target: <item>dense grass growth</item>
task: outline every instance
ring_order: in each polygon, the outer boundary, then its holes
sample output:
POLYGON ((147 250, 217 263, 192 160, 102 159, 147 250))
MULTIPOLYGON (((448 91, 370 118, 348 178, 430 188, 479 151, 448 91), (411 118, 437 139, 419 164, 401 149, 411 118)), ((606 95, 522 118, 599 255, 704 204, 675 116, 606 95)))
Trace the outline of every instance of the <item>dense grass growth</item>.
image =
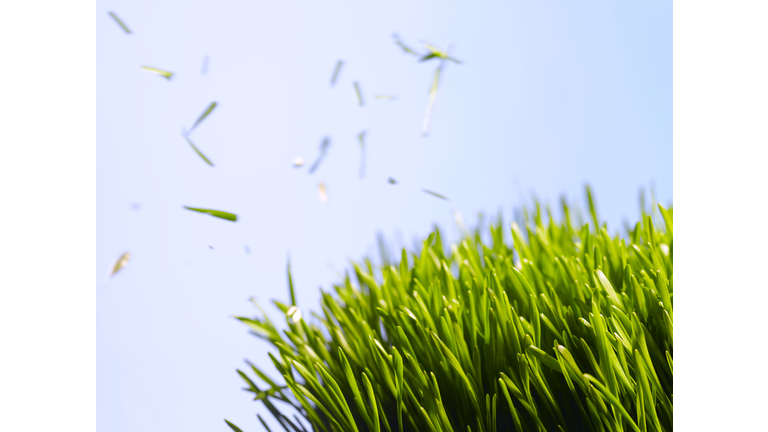
POLYGON ((323 294, 321 314, 304 314, 293 306, 274 302, 286 317, 287 327, 281 331, 267 318, 238 318, 275 349, 271 356, 277 376, 254 367, 249 372, 265 384, 258 385, 244 372, 238 371, 249 388, 289 432, 305 430, 298 418, 316 431, 339 432, 368 431, 672 431, 673 338, 672 279, 672 209, 660 208, 659 228, 648 214, 622 237, 609 235, 606 226, 600 224, 590 200, 592 222, 579 228, 573 226, 567 205, 563 205, 565 220, 556 224, 550 214, 546 219, 537 206, 526 228, 503 226, 500 220, 490 225, 491 242, 483 243, 480 232, 468 233, 460 243, 444 247, 438 229, 425 240, 419 254, 403 251, 399 263, 375 268, 369 260, 354 265, 354 275, 323 294))

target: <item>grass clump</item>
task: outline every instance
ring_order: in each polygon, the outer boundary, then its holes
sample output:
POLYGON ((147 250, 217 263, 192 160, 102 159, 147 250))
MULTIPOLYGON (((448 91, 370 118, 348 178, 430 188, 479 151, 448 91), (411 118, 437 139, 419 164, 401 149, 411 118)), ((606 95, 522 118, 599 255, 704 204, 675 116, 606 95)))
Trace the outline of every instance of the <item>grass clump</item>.
POLYGON ((237 318, 277 350, 269 355, 283 385, 252 364, 250 369, 266 386, 259 386, 245 373, 238 371, 257 400, 261 400, 287 432, 305 431, 302 420, 315 431, 334 432, 381 431, 483 432, 504 431, 672 431, 672 296, 672 210, 659 206, 664 221, 660 230, 648 214, 622 237, 609 235, 605 225, 600 226, 590 198, 592 224, 574 228, 567 205, 563 204, 564 220, 555 224, 550 213, 546 224, 538 205, 531 221, 505 228, 500 219, 490 225, 490 242, 483 242, 480 231, 465 235, 462 241, 445 249, 437 228, 422 244, 420 253, 402 252, 399 263, 375 267, 369 260, 354 264, 354 273, 331 291, 322 293, 321 314, 303 315, 295 306, 274 302, 285 316, 287 326, 281 332, 269 318, 237 318), (504 241, 504 231, 511 233, 512 245, 504 241), (280 408, 293 411, 291 420, 280 408))

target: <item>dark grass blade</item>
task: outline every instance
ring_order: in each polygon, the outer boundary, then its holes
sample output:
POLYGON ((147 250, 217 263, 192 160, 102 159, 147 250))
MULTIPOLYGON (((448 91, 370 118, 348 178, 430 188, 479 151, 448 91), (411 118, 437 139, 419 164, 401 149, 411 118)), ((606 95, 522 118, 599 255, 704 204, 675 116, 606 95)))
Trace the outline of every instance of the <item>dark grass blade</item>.
POLYGON ((425 189, 423 189, 423 192, 432 195, 436 197, 444 200, 448 200, 448 198, 442 195, 432 191, 425 189))
POLYGON ((216 107, 217 106, 217 102, 213 101, 215 102, 212 102, 196 121, 193 125, 189 131, 190 134, 203 120, 209 116, 216 107))
POLYGON ((330 145, 330 138, 326 137, 321 143, 319 156, 313 164, 308 172, 311 174, 318 168, 321 162, 325 156, 328 149, 330 145))
POLYGON ((123 29, 126 34, 130 34, 132 33, 130 29, 127 26, 115 13, 111 12, 107 13, 112 17, 115 22, 123 29))
POLYGON ((331 80, 331 84, 332 88, 334 86, 336 82, 344 62, 342 61, 344 60, 339 60, 337 63, 332 76, 331 80))
POLYGON ((356 80, 353 84, 358 102, 359 106, 363 106, 364 104, 359 84, 356 80))

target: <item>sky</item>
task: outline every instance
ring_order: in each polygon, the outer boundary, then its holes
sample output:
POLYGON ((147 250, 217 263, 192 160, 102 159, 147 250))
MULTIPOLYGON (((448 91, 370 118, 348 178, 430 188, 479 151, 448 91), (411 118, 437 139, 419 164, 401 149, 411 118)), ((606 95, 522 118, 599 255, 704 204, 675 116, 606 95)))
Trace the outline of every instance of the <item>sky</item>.
POLYGON ((235 369, 247 367, 245 358, 272 371, 264 344, 231 316, 259 313, 248 300, 252 296, 274 317, 279 313, 270 300, 287 301, 286 261, 290 257, 299 308, 317 311, 319 292, 339 281, 351 260, 378 255, 376 236, 380 231, 393 248, 410 247, 437 223, 452 239, 458 234, 451 212, 459 212, 471 226, 480 212, 512 218, 513 210, 537 197, 559 216, 559 196, 584 206, 584 184, 592 185, 600 215, 613 234, 639 217, 638 192, 653 187, 657 201, 672 204, 672 5, 671 1, 623 2, 464 2, 242 2, 97 1, 97 356, 97 430, 120 432, 142 430, 228 431, 224 417, 247 431, 262 430, 254 414, 272 417, 245 392, 235 369), (462 64, 446 63, 426 136, 421 133, 437 61, 420 62, 394 45, 393 32, 414 49, 423 50, 422 42, 447 47, 462 64), (197 155, 181 136, 213 100, 218 106, 189 136, 215 166, 210 167, 197 155), (182 206, 210 208, 238 214, 235 223, 186 210, 182 206), (111 266, 126 250, 132 254, 130 264, 110 279, 111 266), (332 143, 315 173, 308 173, 326 136, 332 143), (144 65, 174 72, 170 81, 139 69, 144 65), (365 175, 360 178, 361 149, 357 136, 365 130, 365 175), (127 35, 107 13, 115 12, 133 32, 127 35), (345 61, 334 87, 329 81, 338 60, 345 61), (328 202, 318 199, 318 183, 327 185, 328 202), (364 104, 359 106, 352 84, 359 81, 364 104), (424 193, 424 188, 446 196, 446 201, 424 193), (308 161, 302 168, 292 166, 298 156, 308 161), (375 99, 376 95, 394 96, 395 100, 375 99))

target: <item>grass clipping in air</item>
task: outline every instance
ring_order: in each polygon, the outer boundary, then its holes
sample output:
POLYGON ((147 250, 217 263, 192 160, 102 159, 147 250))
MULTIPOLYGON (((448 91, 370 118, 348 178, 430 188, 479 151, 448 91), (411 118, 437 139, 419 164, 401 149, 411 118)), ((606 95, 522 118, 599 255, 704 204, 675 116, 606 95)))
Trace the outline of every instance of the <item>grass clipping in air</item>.
POLYGON ((295 307, 275 301, 287 323, 279 329, 267 318, 238 318, 272 346, 273 372, 251 367, 260 384, 238 370, 256 399, 265 404, 285 430, 300 431, 299 418, 315 431, 446 431, 672 431, 672 210, 661 207, 660 230, 648 215, 622 238, 609 235, 604 225, 595 230, 598 219, 592 205, 592 226, 574 227, 564 204, 565 223, 543 217, 538 206, 526 228, 494 222, 490 227, 490 243, 483 242, 479 231, 465 234, 463 241, 445 248, 437 229, 424 241, 420 253, 402 252, 401 262, 376 269, 369 260, 354 265, 354 275, 322 295, 321 311, 295 320, 295 307))

